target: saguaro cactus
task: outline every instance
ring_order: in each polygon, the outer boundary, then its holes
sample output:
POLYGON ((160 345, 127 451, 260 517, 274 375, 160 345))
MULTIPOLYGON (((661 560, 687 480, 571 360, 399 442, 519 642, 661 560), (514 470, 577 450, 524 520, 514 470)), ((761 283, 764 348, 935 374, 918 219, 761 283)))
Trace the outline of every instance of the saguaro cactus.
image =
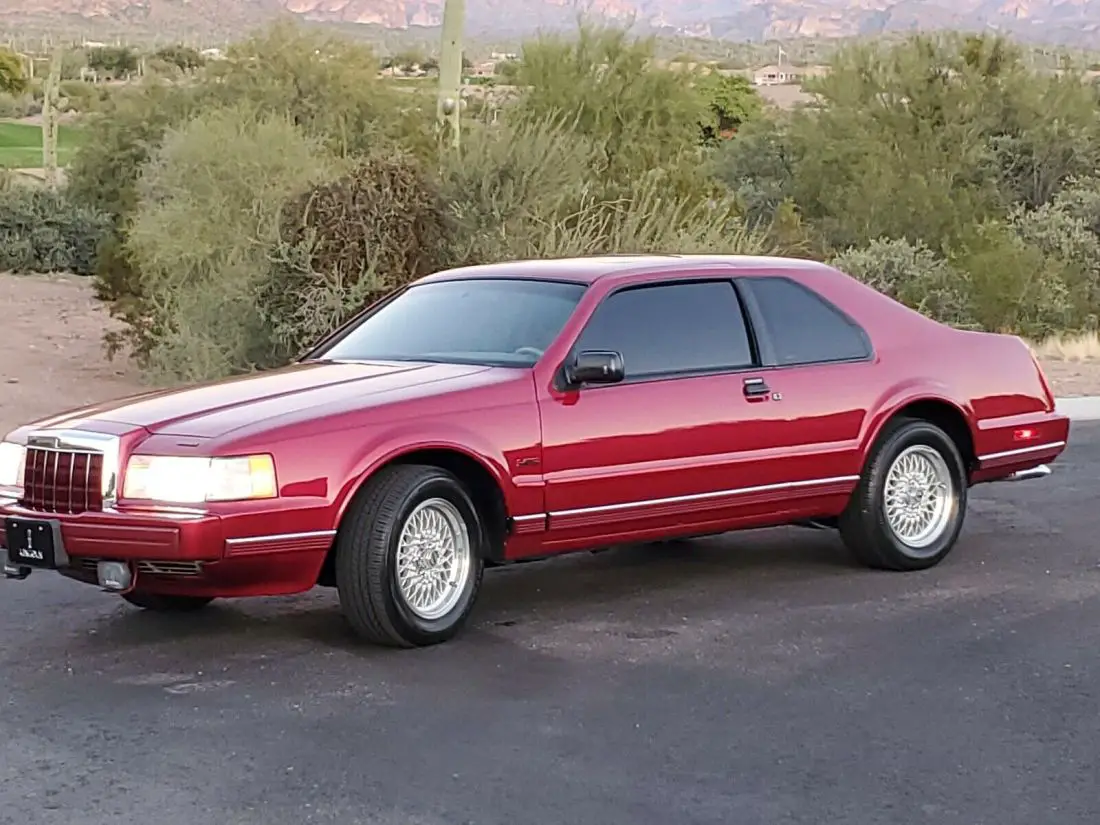
POLYGON ((437 118, 441 132, 456 149, 460 146, 462 46, 464 22, 465 0, 445 0, 442 31, 441 53, 439 65, 439 86, 437 106, 437 118))
POLYGON ((58 136, 58 108, 60 96, 60 82, 63 58, 63 50, 59 47, 52 55, 49 72, 44 87, 42 118, 42 131, 43 165, 47 183, 56 189, 59 183, 57 154, 58 136))

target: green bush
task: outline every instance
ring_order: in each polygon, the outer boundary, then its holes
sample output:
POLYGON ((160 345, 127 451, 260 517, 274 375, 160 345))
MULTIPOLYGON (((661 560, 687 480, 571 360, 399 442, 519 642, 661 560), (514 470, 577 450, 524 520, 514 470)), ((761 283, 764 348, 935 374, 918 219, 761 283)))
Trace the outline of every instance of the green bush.
POLYGON ((31 95, 23 95, 15 96, 5 93, 0 93, 0 119, 20 119, 39 114, 41 110, 41 104, 35 101, 31 95))
POLYGON ((86 121, 83 140, 67 171, 69 188, 76 199, 109 215, 119 225, 133 212, 137 202, 136 183, 142 167, 156 149, 168 129, 183 123, 200 111, 202 102, 197 89, 151 81, 135 88, 117 92, 108 97, 86 121))
POLYGON ((486 129, 467 140, 463 156, 453 158, 445 170, 445 191, 458 225, 452 259, 455 264, 532 258, 638 252, 704 252, 753 253, 773 250, 764 233, 749 231, 738 219, 733 201, 712 198, 709 189, 681 195, 677 179, 681 169, 657 167, 619 184, 603 175, 609 164, 607 144, 589 137, 571 121, 548 117, 494 130, 486 129))
POLYGON ((166 131, 200 114, 224 108, 247 110, 255 120, 270 117, 286 119, 308 137, 320 141, 335 155, 351 157, 373 151, 380 145, 402 145, 424 158, 430 156, 436 146, 431 135, 431 114, 420 107, 417 97, 395 90, 377 78, 377 64, 370 49, 356 42, 301 29, 292 24, 279 23, 230 49, 226 60, 216 61, 192 82, 170 84, 153 77, 135 88, 118 92, 98 104, 69 170, 70 184, 77 196, 119 220, 132 213, 136 202, 135 184, 138 172, 159 145, 166 131))
POLYGON ((269 278, 257 299, 264 319, 284 357, 292 357, 337 327, 364 305, 417 278, 446 266, 449 222, 436 180, 409 153, 383 150, 364 159, 349 174, 313 188, 288 201, 280 215, 280 239, 269 278))
POLYGON ((1079 219, 1096 236, 1100 237, 1100 176, 1085 176, 1068 180, 1053 202, 1056 206, 1075 218, 1079 219))
POLYGON ((286 199, 337 175, 339 164, 285 119, 268 117, 257 120, 249 110, 227 109, 206 114, 167 134, 162 146, 144 168, 138 186, 138 209, 125 231, 124 259, 138 282, 137 294, 113 308, 128 326, 128 344, 153 382, 218 378, 276 364, 279 359, 256 297, 269 272, 271 251, 279 244, 279 216, 286 199))
POLYGON ((965 272, 957 271, 945 260, 920 243, 913 244, 903 239, 880 238, 861 248, 851 248, 831 258, 829 264, 877 290, 938 321, 959 327, 972 328, 976 323, 970 305, 970 281, 965 272))
POLYGON ((1074 264, 1045 253, 1043 249, 1020 236, 1012 226, 998 221, 987 221, 970 228, 950 254, 949 259, 956 270, 968 273, 971 284, 971 302, 976 322, 985 330, 1010 333, 1036 339, 1043 339, 1054 333, 1074 330, 1079 323, 1069 285, 1081 277, 1074 264))
POLYGON ((656 40, 631 40, 623 30, 582 27, 574 39, 549 35, 525 45, 515 82, 525 89, 507 115, 513 124, 524 125, 558 119, 568 123, 577 134, 599 143, 605 157, 601 174, 619 182, 629 183, 649 170, 683 164, 693 169, 699 166, 700 125, 711 118, 707 100, 692 87, 690 74, 654 67, 656 40))
POLYGON ((1098 325, 1097 314, 1100 310, 1100 238, 1086 222, 1087 215, 1074 214, 1069 201, 1058 197, 1054 202, 1029 211, 1018 205, 1010 216, 1010 224, 1018 237, 1048 258, 1062 263, 1062 277, 1073 307, 1072 317, 1066 320, 1066 331, 1096 330, 1098 325))
POLYGON ((96 248, 110 226, 107 216, 73 201, 66 193, 36 186, 21 186, 11 185, 0 192, 0 270, 20 272, 68 272, 80 275, 90 275, 94 271, 96 248))

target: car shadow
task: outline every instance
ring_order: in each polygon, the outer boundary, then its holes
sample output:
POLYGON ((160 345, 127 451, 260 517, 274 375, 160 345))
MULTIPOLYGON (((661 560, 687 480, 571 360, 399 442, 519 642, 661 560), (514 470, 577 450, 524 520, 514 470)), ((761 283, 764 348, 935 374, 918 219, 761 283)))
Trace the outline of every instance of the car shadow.
MULTIPOLYGON (((488 569, 472 620, 475 629, 523 624, 533 617, 566 621, 597 611, 602 615, 634 612, 639 601, 663 603, 688 619, 714 609, 714 604, 732 598, 781 599, 792 583, 815 583, 825 578, 859 575, 835 531, 783 528, 740 532, 705 538, 620 546, 592 553, 583 553, 488 569)), ((226 652, 238 653, 297 640, 343 650, 385 655, 387 649, 363 644, 352 633, 342 615, 334 589, 321 588, 296 597, 217 601, 199 613, 175 615, 149 613, 122 604, 97 621, 84 650, 130 648, 176 643, 201 642, 205 654, 216 653, 224 643, 226 652)))

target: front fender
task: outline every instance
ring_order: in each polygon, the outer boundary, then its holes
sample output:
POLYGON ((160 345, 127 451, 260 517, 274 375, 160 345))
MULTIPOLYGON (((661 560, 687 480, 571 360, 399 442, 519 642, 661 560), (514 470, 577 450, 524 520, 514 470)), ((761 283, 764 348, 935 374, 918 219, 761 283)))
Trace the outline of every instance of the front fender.
POLYGON ((451 426, 441 429, 435 420, 430 429, 414 424, 387 428, 362 449, 352 465, 352 469, 335 500, 335 523, 340 523, 356 492, 371 475, 384 465, 404 455, 423 450, 441 449, 459 453, 479 463, 494 479, 503 492, 506 503, 513 500, 513 488, 504 455, 484 437, 473 431, 459 426, 451 426))

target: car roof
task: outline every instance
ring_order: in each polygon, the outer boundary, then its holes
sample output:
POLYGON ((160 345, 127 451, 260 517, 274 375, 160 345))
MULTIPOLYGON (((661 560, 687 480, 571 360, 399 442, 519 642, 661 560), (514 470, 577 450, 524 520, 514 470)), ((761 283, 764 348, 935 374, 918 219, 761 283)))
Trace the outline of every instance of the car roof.
POLYGON ((719 267, 759 271, 787 271, 826 268, 821 263, 805 259, 766 256, 681 254, 639 254, 508 261, 499 263, 476 265, 444 270, 419 279, 420 283, 439 281, 493 278, 510 278, 567 281, 584 284, 591 284, 606 276, 627 274, 649 275, 666 271, 670 273, 681 272, 696 267, 719 267))

